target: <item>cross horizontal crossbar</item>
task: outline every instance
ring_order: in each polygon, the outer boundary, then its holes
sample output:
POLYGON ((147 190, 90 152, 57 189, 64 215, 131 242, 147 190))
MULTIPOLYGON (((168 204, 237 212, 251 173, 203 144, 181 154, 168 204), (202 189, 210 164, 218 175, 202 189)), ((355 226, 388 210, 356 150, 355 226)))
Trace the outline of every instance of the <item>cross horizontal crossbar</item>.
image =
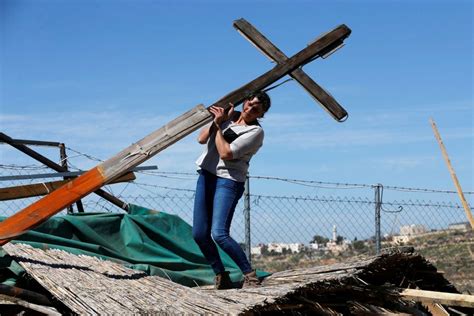
MULTIPOLYGON (((348 114, 344 108, 327 92, 305 73, 301 68, 298 68, 289 74, 289 75, 299 83, 332 117, 338 121, 344 121, 348 114)), ((233 25, 241 34, 261 51, 261 52, 272 60, 278 63, 283 63, 288 60, 288 57, 277 47, 272 43, 251 24, 243 18, 242 19, 236 20, 233 25)), ((339 47, 339 43, 336 42, 332 47, 339 47)), ((328 53, 320 55, 326 55, 328 53)))

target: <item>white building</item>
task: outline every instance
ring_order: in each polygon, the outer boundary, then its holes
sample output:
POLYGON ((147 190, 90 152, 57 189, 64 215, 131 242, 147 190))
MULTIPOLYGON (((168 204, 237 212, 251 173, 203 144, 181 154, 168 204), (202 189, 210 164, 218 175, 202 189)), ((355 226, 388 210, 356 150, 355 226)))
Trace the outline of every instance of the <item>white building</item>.
POLYGON ((322 244, 314 243, 309 243, 308 248, 311 250, 319 250, 324 247, 323 246, 322 244))
POLYGON ((259 256, 263 253, 262 252, 263 245, 258 245, 254 247, 251 247, 251 255, 259 256))
POLYGON ((400 229, 400 235, 403 236, 413 236, 422 234, 427 232, 427 231, 426 227, 422 225, 417 225, 413 224, 411 225, 401 226, 400 229))
POLYGON ((304 248, 304 245, 300 243, 268 243, 267 248, 268 252, 283 253, 284 250, 289 251, 293 253, 297 253, 301 252, 304 248))
POLYGON ((456 230, 464 232, 466 232, 472 229, 469 222, 463 222, 459 223, 455 223, 449 224, 448 229, 451 230, 456 230))

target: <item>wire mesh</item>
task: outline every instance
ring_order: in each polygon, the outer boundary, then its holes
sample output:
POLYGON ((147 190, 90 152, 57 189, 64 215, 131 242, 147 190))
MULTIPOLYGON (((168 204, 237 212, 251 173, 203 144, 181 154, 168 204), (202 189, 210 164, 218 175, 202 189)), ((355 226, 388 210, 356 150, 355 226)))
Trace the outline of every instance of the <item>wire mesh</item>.
MULTIPOLYGON (((253 257, 257 266, 270 270, 279 270, 302 265, 302 261, 324 263, 328 260, 342 260, 348 256, 375 253, 375 235, 377 231, 375 216, 376 203, 374 199, 374 192, 377 187, 382 190, 381 200, 380 229, 383 248, 412 243, 427 257, 445 270, 461 289, 474 290, 473 272, 466 267, 474 267, 474 238, 466 219, 466 214, 455 191, 363 184, 356 184, 307 180, 288 179, 271 176, 249 176, 252 184, 250 191, 250 234, 251 245, 265 253, 272 244, 286 245, 295 244, 300 246, 290 251, 280 250, 278 260, 264 260, 257 250, 253 257), (457 246, 457 251, 453 253, 452 243, 457 246), (452 262, 445 258, 454 258, 452 262)), ((192 225, 194 197, 194 187, 197 177, 197 173, 165 171, 136 171, 137 180, 129 183, 105 186, 103 189, 126 202, 177 215, 192 225)), ((52 173, 50 169, 38 163, 16 164, 0 163, 0 177, 52 173)), ((86 212, 122 212, 124 211, 96 195, 92 194, 82 199, 86 212)), ((243 198, 237 206, 231 228, 231 236, 242 245, 246 239, 243 198)), ((10 216, 42 197, 0 201, 0 216, 10 216)), ((68 163, 71 170, 79 170, 80 159, 85 159, 94 165, 101 160, 67 147, 74 155, 68 163)), ((51 178, 38 179, 6 180, 0 181, 1 188, 51 181, 51 178)), ((471 206, 473 193, 469 191, 464 193, 471 206)))

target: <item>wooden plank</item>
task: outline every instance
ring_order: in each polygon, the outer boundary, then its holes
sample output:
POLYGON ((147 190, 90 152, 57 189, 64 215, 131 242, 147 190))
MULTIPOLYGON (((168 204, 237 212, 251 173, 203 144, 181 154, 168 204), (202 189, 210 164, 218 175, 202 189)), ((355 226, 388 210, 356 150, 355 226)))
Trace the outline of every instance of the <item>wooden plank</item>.
POLYGON ((444 159, 446 163, 452 179, 455 185, 457 192, 469 221, 472 229, 474 229, 474 219, 469 206, 466 200, 460 184, 451 163, 445 147, 437 128, 435 123, 433 119, 429 119, 436 138, 440 147, 444 159))
MULTIPOLYGON (((63 185, 71 181, 70 179, 66 180, 48 182, 32 184, 28 185, 16 186, 4 188, 0 188, 0 201, 4 201, 46 195, 57 189, 63 185)), ((137 178, 133 172, 130 172, 108 183, 111 184, 125 182, 129 182, 134 180, 137 178)))
MULTIPOLYGON (((300 68, 299 68, 290 73, 290 76, 298 82, 332 117, 339 121, 344 120, 348 115, 345 109, 328 93, 312 79, 300 68)), ((239 32, 265 55, 273 61, 280 63, 284 62, 289 59, 281 50, 272 43, 251 24, 242 18, 238 20, 234 21, 234 26, 239 32)))
POLYGON ((400 294, 403 299, 411 300, 419 302, 436 303, 451 306, 458 306, 474 308, 474 296, 472 295, 450 293, 431 291, 412 289, 404 289, 400 294))
POLYGON ((442 305, 438 303, 426 302, 424 302, 423 305, 430 311, 433 316, 448 316, 450 315, 442 305))
MULTIPOLYGON (((13 238, 40 224, 64 208, 97 189, 155 155, 166 148, 203 126, 212 120, 212 116, 203 105, 198 105, 136 143, 126 148, 118 154, 34 203, 0 223, 0 245, 4 244, 13 238)), ((263 89, 326 51, 333 45, 348 37, 351 31, 347 26, 341 25, 325 35, 283 63, 277 65, 271 70, 222 98, 210 106, 218 106, 226 109, 230 106, 229 103, 238 104, 244 100, 250 92, 263 89)))

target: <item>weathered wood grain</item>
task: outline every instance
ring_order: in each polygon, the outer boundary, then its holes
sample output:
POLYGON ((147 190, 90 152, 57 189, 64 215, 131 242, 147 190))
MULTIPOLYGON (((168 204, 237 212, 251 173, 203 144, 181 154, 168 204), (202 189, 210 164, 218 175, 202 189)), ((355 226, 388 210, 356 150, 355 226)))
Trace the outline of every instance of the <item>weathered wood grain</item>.
MULTIPOLYGON (((304 72, 301 68, 298 68, 289 74, 289 75, 299 83, 332 117, 339 121, 344 120, 348 115, 346 110, 328 93, 304 72)), ((273 61, 278 63, 282 63, 288 60, 287 56, 252 25, 243 18, 238 20, 234 21, 234 26, 239 32, 265 55, 273 61)))
POLYGON ((274 68, 252 81, 228 94, 212 105, 225 108, 229 107, 229 103, 238 104, 243 101, 250 92, 261 90, 280 79, 284 76, 291 73, 298 68, 326 53, 327 51, 345 39, 350 35, 351 31, 347 26, 343 24, 322 36, 317 40, 284 62, 277 64, 274 68))
MULTIPOLYGON (((108 314, 154 314, 158 313, 177 314, 217 314, 246 315, 285 310, 330 315, 351 310, 355 315, 374 314, 380 312, 396 314, 416 312, 416 305, 398 304, 398 286, 392 285, 393 293, 389 291, 388 282, 399 283, 401 278, 411 278, 403 272, 407 267, 423 265, 428 270, 433 268, 418 255, 399 253, 368 258, 349 263, 284 271, 272 275, 266 279, 260 287, 219 291, 211 289, 189 288, 160 277, 148 276, 142 272, 126 268, 118 262, 113 262, 83 255, 79 256, 55 249, 39 249, 17 243, 12 243, 2 246, 8 254, 26 270, 28 274, 32 277, 74 313, 95 315, 108 314), (368 283, 365 289, 361 277, 385 286, 373 288, 368 283)), ((431 286, 436 288, 436 282, 425 280, 431 286)))

